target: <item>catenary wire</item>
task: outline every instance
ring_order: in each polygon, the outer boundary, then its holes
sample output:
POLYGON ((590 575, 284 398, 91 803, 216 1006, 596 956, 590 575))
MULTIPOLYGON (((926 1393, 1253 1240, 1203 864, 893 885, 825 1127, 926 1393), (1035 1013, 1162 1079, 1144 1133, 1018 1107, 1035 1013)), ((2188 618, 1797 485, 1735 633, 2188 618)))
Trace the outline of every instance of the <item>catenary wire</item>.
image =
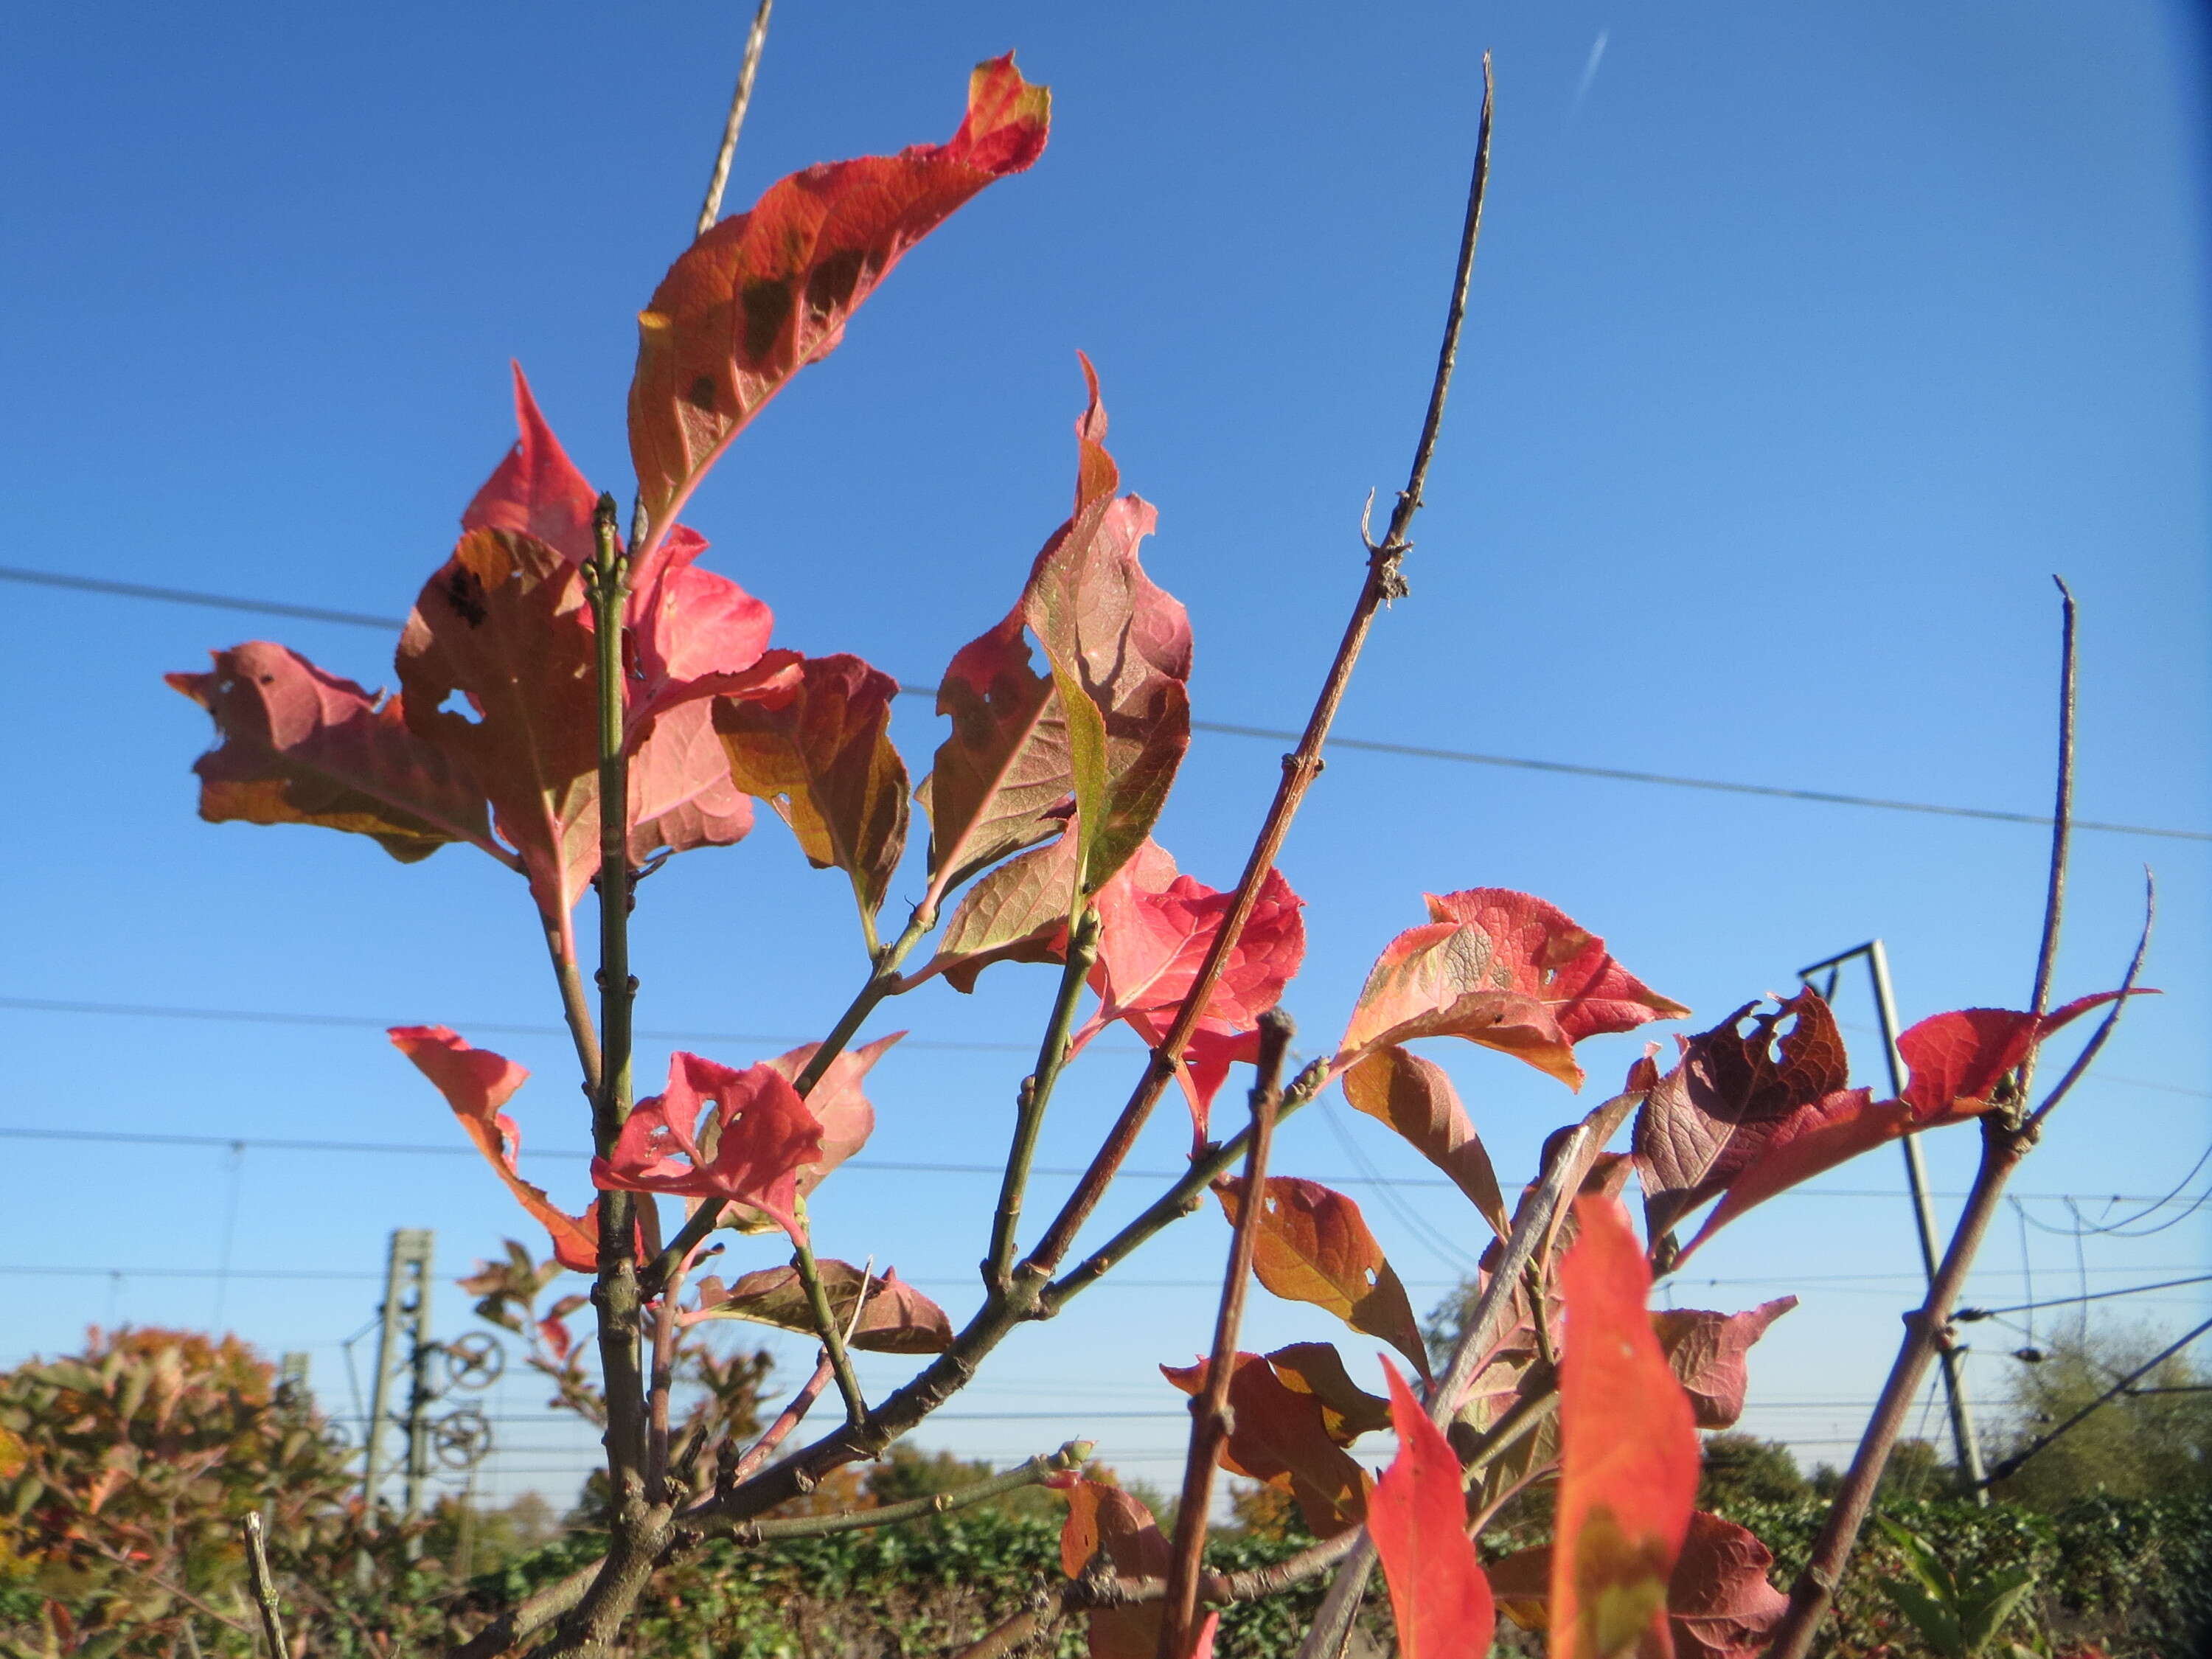
POLYGON ((2052 1307, 2069 1306, 2082 1302, 2124 1297, 2212 1281, 2212 1273, 2071 1297, 2026 1302, 1999 1308, 1962 1307, 1957 1310, 1953 1318, 1963 1322, 1972 1322, 2052 1307))
MULTIPOLYGON (((1331 738, 1328 747, 1410 758, 1542 772, 1632 783, 2048 828, 2048 815, 1918 802, 1835 792, 1764 785, 1352 738, 1331 738)), ((391 631, 403 625, 398 618, 11 567, 0 567, 0 580, 116 597, 289 617, 391 631)), ((2212 832, 2075 819, 2075 830, 2212 843, 2212 832)), ((1222 735, 1295 743, 1300 734, 1285 730, 1212 721, 1192 721, 1193 730, 1222 735)), ((901 684, 902 695, 934 697, 935 688, 901 684)))

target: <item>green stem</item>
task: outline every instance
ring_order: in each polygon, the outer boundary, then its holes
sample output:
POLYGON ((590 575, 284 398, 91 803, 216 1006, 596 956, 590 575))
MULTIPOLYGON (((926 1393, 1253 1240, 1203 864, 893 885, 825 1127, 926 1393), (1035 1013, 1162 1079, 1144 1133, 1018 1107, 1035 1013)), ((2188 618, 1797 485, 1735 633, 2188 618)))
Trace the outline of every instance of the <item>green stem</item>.
MULTIPOLYGON (((876 1007, 901 988, 898 968, 929 929, 917 912, 900 938, 886 949, 874 952, 872 974, 793 1084, 801 1099, 807 1097, 876 1007)), ((679 1267, 720 1223, 726 1206, 722 1200, 709 1200, 702 1203, 642 1275, 643 1291, 647 1297, 659 1294, 679 1267)))
MULTIPOLYGON (((632 1103, 634 984, 629 960, 629 869, 623 644, 628 565, 617 537, 614 498, 602 495, 595 517, 596 557, 586 574, 595 629, 600 836, 599 885, 601 1066, 593 1105, 594 1141, 600 1158, 611 1158, 632 1103)), ((647 1434, 645 1379, 640 1356, 642 1302, 636 1277, 635 1197, 628 1192, 609 1190, 600 1199, 598 1275, 592 1295, 599 1317, 599 1346, 609 1415, 606 1439, 613 1500, 618 1511, 628 1499, 642 1500, 647 1434)))
MULTIPOLYGON (((848 1423, 855 1427, 865 1422, 868 1411, 836 1314, 821 1277, 809 1239, 797 1238, 793 1264, 805 1291, 812 1315, 847 1411, 848 1423)), ((806 1224, 802 1201, 801 1223, 806 1224)))
POLYGON ((1002 1294, 1009 1285, 1026 1185, 1044 1117, 1057 1078, 1067 1060, 1075 1013, 1098 946, 1100 923, 1096 909, 1085 908, 1072 925, 1062 976, 1041 1044, 1036 1070, 1024 1083, 1019 1094, 1017 1124, 1002 1182, 984 1274, 987 1288, 994 1294, 1002 1294))
POLYGON ((734 1530, 732 1536, 741 1545, 772 1540, 818 1536, 890 1525, 954 1511, 1042 1482, 1054 1475, 1078 1469, 1089 1461, 1094 1449, 1091 1442, 1069 1441, 1054 1454, 1037 1455, 1005 1474, 965 1487, 889 1505, 823 1516, 799 1516, 750 1522, 734 1530))

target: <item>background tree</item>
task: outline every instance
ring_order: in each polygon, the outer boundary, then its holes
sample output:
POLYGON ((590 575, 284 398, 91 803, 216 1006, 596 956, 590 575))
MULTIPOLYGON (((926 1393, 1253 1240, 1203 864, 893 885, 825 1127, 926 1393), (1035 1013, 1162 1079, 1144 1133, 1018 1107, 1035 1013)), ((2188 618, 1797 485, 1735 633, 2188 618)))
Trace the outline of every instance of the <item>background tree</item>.
MULTIPOLYGON (((2185 1353, 2173 1356, 2033 1456, 1996 1489, 2001 1495, 2046 1511, 2093 1495, 2133 1498, 2212 1497, 2212 1376, 2185 1353)), ((2083 1408, 2156 1353, 2169 1340, 2142 1326, 2090 1326, 2072 1341, 2051 1345, 2039 1363, 2022 1363, 2012 1380, 2010 1410, 2002 1425, 2000 1456, 2016 1451, 2083 1408)))

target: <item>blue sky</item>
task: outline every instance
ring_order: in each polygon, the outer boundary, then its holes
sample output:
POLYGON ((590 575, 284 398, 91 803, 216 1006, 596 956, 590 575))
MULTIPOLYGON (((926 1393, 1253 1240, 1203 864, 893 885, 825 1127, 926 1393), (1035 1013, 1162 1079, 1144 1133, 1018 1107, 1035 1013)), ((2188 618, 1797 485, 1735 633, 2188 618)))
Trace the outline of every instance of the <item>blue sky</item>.
MULTIPOLYGON (((783 3, 730 189, 733 209, 797 166, 949 135, 971 62, 1009 47, 1056 95, 1051 148, 932 238, 738 447, 691 511, 723 569, 775 606, 780 641, 925 681, 1007 605, 1068 496, 1079 347, 1098 363, 1125 481, 1161 508, 1148 568, 1194 614, 1200 720, 1298 725, 1359 579, 1358 504, 1401 482, 1432 360, 1488 46, 1500 83, 1493 182, 1460 375, 1409 568, 1413 594, 1382 620, 1339 731, 1414 744, 2032 813, 2048 799, 2058 570, 2082 600, 2081 816, 2200 832, 2210 827, 2203 45, 2178 3, 1304 9, 783 3)), ((688 234, 744 27, 737 6, 54 8, 16 21, 1 104, 15 231, 0 246, 0 447, 15 566, 397 616, 451 544, 457 513, 509 441, 509 356, 592 478, 625 491, 623 410, 638 307, 688 234)), ((557 1018, 521 884, 465 850, 405 869, 352 837, 198 823, 189 771, 206 721, 158 679, 240 639, 273 636, 368 684, 388 683, 390 641, 372 633, 8 585, 15 764, 0 1014, 13 1059, 0 1127, 426 1145, 454 1138, 445 1109, 373 1030, 54 1013, 26 1000, 526 1025, 557 1018)), ((1334 756, 1282 860, 1310 906, 1310 964, 1286 1000, 1315 1043, 1334 1033, 1372 956, 1435 890, 1514 885, 1552 898, 1708 1020, 1871 934, 1888 940, 1905 1017, 2027 996, 2046 848, 2032 827, 1668 789, 1346 751, 1334 756)), ((88 1322, 228 1322, 266 1349, 307 1348, 327 1402, 346 1404, 342 1350, 375 1297, 373 1275, 392 1226, 434 1226, 448 1275, 527 1224, 466 1158, 15 1139, 0 1358, 70 1346, 88 1322)), ((2106 987, 2126 959, 2147 860, 2164 896, 2146 1004, 2027 1167, 1970 1299, 2009 1302, 2183 1275, 2207 1258, 2207 1211, 2148 1237, 2070 1235, 2112 1195, 2166 1192, 2212 1136, 2207 843, 2102 833, 2081 837, 2060 988, 2106 987)), ((1891 1153, 1740 1222, 1672 1293, 1686 1306, 1804 1297, 1755 1354, 1753 1427, 1831 1459, 1878 1384, 1917 1263, 1891 1153)), ((761 1034, 705 1050, 740 1065, 820 1031, 862 972, 844 891, 768 822, 744 848, 679 860, 637 913, 645 1028, 761 1034)), ((1181 1411, 1151 1366, 1200 1348, 1224 1232, 1207 1216, 1000 1358, 930 1441, 1007 1460, 1088 1428, 1121 1466, 1164 1481, 1181 1411)), ((987 1180, 854 1167, 817 1203, 824 1250, 894 1263, 963 1314, 988 1220, 987 1180)), ((984 1164, 1002 1156, 1019 1057, 914 1045, 878 1069, 878 1160, 984 1164)), ((1227 885, 1259 817, 1280 745, 1201 733, 1160 833, 1188 872, 1227 885)), ((1435 1045, 1510 1177, 1576 1103, 1533 1071, 1462 1045, 1435 1045)), ((1474 1248, 1472 1218, 1433 1184, 1352 1189, 1425 1306, 1474 1248)), ((877 1023, 945 1042, 1033 1042, 1051 975, 1000 969, 973 1000, 933 987, 877 1023)), ((1425 1180, 1425 1168, 1338 1103, 1285 1130, 1287 1170, 1425 1180)), ((575 1152, 586 1131, 556 1038, 483 1036, 539 1073, 517 1105, 531 1148, 575 1152)), ((503 1390, 500 1486, 565 1491, 582 1437, 540 1423, 527 1385, 503 1390)), ((1126 1044, 1064 1085, 1042 1157, 1078 1164, 1130 1083, 1126 1044)), ((1255 1339, 1331 1336, 1324 1315, 1257 1299, 1255 1339)), ((1979 1327, 1976 1393, 2002 1396, 2018 1336, 1979 1327)), ((2121 1304, 2176 1328, 2203 1315, 2203 1286, 2121 1304)), ((1972 1136, 1929 1144, 1938 1191, 1964 1189, 1972 1136)), ((918 702, 897 724, 917 773, 938 734, 918 702)), ((1180 1133, 1168 1113, 1135 1162, 1169 1169, 1180 1133)), ((1620 1037, 1585 1051, 1601 1080, 1638 1051, 1620 1037)), ((1874 1080, 1863 994, 1840 1009, 1874 1080)), ((581 1166, 546 1159, 533 1172, 580 1197, 581 1166)))

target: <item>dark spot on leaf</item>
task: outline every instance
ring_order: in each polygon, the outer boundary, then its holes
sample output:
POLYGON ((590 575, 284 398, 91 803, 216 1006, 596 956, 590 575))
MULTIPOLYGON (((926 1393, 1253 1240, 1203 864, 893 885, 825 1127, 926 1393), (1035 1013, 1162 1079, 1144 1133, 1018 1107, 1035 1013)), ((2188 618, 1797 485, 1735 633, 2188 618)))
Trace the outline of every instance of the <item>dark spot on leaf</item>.
POLYGON ((441 591, 457 614, 472 629, 481 627, 488 617, 482 584, 474 574, 465 566, 457 564, 441 585, 441 591))
POLYGON ((701 374, 691 384, 685 393, 686 400, 695 406, 710 413, 714 411, 716 401, 716 389, 713 376, 701 374))

